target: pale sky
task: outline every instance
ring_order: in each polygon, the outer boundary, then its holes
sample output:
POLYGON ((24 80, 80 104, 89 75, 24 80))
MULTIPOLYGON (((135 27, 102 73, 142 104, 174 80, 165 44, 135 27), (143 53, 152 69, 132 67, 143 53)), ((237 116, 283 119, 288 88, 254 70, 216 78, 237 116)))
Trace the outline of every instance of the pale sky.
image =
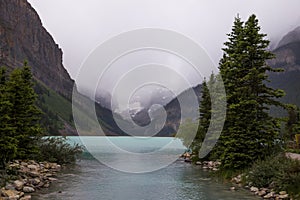
POLYGON ((263 32, 267 33, 269 38, 273 41, 273 46, 285 34, 300 25, 300 0, 86 0, 82 1, 74 0, 28 0, 37 11, 41 18, 43 24, 53 37, 62 49, 64 53, 63 58, 64 65, 70 74, 72 78, 75 78, 79 68, 90 52, 103 42, 114 36, 126 31, 141 28, 158 28, 172 30, 178 32, 191 38, 203 47, 216 65, 216 67, 222 54, 221 48, 227 37, 226 34, 230 32, 235 17, 238 12, 242 19, 246 20, 250 14, 256 14, 259 20, 263 32))
POLYGON ((140 28, 149 27, 169 29, 182 33, 192 38, 205 48, 216 64, 220 57, 222 44, 226 39, 226 35, 230 30, 235 16, 239 13, 242 18, 246 19, 249 15, 253 13, 257 15, 260 21, 263 31, 267 33, 271 39, 277 39, 287 32, 300 25, 300 0, 204 0, 115 0, 86 0, 82 1, 74 0, 28 0, 37 11, 42 20, 43 24, 63 50, 64 54, 64 63, 70 74, 74 77, 79 66, 87 56, 97 45, 113 36, 125 31, 140 28))

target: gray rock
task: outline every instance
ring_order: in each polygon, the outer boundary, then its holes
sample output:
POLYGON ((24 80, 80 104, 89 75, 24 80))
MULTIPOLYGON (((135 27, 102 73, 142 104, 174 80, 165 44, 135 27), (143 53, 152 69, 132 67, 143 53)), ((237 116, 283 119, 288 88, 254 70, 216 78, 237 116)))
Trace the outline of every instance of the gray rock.
POLYGON ((288 193, 285 191, 280 191, 279 194, 282 195, 286 195, 288 193))
POLYGON ((198 161, 197 160, 196 165, 202 165, 202 162, 198 161))
POLYGON ((57 181, 59 179, 54 178, 50 178, 52 177, 48 178, 49 181, 54 182, 52 181, 57 181))
POLYGON ((267 194, 262 198, 267 199, 274 198, 275 197, 275 193, 273 192, 271 192, 267 194))
POLYGON ((31 195, 27 195, 23 197, 19 200, 31 200, 31 195))
POLYGON ((23 192, 28 193, 36 192, 35 191, 35 189, 31 187, 27 186, 26 186, 24 187, 23 188, 23 192))
POLYGON ((27 168, 28 168, 32 171, 37 171, 38 167, 35 165, 28 165, 27 168))
POLYGON ((7 184, 5 187, 6 190, 15 190, 15 187, 11 184, 7 184))
POLYGON ((279 198, 282 199, 288 199, 289 197, 289 195, 287 194, 283 194, 285 195, 279 195, 279 198))
POLYGON ((19 180, 15 180, 17 181, 13 181, 15 182, 13 183, 16 190, 22 190, 24 185, 24 182, 19 180))
POLYGON ((40 175, 40 173, 36 171, 29 171, 31 172, 27 172, 26 174, 31 177, 34 178, 41 176, 40 175))
POLYGON ((257 195, 261 196, 261 197, 266 195, 268 193, 264 190, 260 190, 262 191, 258 191, 257 195))
POLYGON ((50 186, 50 184, 48 183, 46 183, 42 186, 45 188, 49 188, 50 186))
POLYGON ((14 198, 18 199, 20 196, 19 197, 19 192, 15 190, 1 190, 2 196, 7 197, 10 199, 14 198))
POLYGON ((260 190, 256 187, 252 186, 250 189, 251 192, 258 192, 260 190))

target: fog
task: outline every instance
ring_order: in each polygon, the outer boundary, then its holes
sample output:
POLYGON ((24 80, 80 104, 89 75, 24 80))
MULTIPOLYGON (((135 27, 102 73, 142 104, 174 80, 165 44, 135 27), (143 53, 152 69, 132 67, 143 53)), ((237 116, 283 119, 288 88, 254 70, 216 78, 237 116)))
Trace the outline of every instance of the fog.
MULTIPOLYGON (((230 32, 234 17, 238 14, 243 20, 247 19, 249 15, 256 14, 259 20, 263 32, 268 34, 268 38, 272 41, 272 47, 274 48, 283 35, 300 25, 300 0, 228 0, 224 1, 218 0, 183 0, 126 0, 122 1, 118 0, 86 0, 82 1, 66 0, 28 0, 37 11, 41 18, 43 24, 63 50, 64 65, 72 77, 75 81, 81 65, 91 52, 100 44, 118 34, 135 29, 148 27, 172 30, 182 34, 190 38, 195 41, 204 48, 216 67, 222 54, 221 48, 227 37, 226 34, 230 32)), ((185 66, 180 67, 176 66, 176 70, 183 73, 186 73, 192 84, 196 85, 202 81, 200 77, 195 77, 192 73, 188 73, 185 66)), ((112 76, 108 76, 101 88, 110 92, 114 83, 112 76)), ((120 67, 114 70, 121 72, 120 67)), ((171 65, 174 61, 170 60, 171 65)), ((115 74, 112 70, 111 75, 115 74)))

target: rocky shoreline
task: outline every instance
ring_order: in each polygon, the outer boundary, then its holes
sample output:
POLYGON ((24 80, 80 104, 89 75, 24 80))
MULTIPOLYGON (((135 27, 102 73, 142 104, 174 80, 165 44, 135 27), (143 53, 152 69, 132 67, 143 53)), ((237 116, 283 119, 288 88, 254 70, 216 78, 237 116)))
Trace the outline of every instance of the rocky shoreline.
MULTIPOLYGON (((243 173, 231 179, 231 182, 235 185, 230 188, 231 191, 235 191, 239 188, 243 188, 248 190, 254 194, 264 199, 277 200, 285 199, 287 200, 292 199, 286 191, 281 191, 277 194, 273 189, 269 188, 259 188, 254 186, 250 183, 247 183, 245 186, 242 182, 243 173)), ((216 161, 206 161, 200 162, 202 161, 198 161, 194 164, 201 166, 202 170, 218 171, 221 164, 220 162, 216 161)), ((183 158, 185 162, 190 163, 192 163, 192 159, 190 159, 194 156, 188 153, 185 153, 180 157, 183 158)))
POLYGON ((237 187, 234 187, 234 186, 230 188, 233 192, 234 191, 239 187, 239 188, 243 187, 246 189, 247 189, 254 194, 259 196, 265 199, 275 200, 286 199, 288 200, 292 198, 290 198, 286 191, 281 191, 278 193, 276 193, 273 189, 269 188, 259 188, 254 186, 250 183, 248 183, 245 185, 242 184, 242 180, 243 174, 233 177, 231 181, 232 183, 237 185, 237 187))
POLYGON ((46 162, 37 162, 32 160, 28 161, 16 160, 8 164, 7 170, 10 175, 5 187, 1 188, 0 193, 0 200, 31 200, 31 194, 38 190, 44 188, 48 188, 52 182, 57 181, 56 176, 57 178, 57 173, 61 171, 62 166, 56 163, 46 162))

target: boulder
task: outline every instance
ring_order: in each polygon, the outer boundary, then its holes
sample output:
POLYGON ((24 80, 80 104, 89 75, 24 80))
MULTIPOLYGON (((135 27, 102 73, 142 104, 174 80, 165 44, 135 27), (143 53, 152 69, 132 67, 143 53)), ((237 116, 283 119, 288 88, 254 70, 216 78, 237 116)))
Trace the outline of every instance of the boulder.
POLYGON ((27 175, 33 178, 39 177, 40 175, 40 173, 36 171, 30 171, 26 173, 27 175))
POLYGON ((23 187, 23 192, 28 193, 36 192, 34 191, 36 190, 32 187, 27 186, 23 187))
POLYGON ((15 189, 14 185, 13 185, 9 183, 7 185, 6 183, 5 189, 8 190, 15 190, 15 189))
POLYGON ((7 197, 10 199, 19 199, 20 195, 19 197, 19 192, 15 190, 2 190, 1 193, 2 191, 2 196, 7 197))
POLYGON ((15 180, 13 184, 15 188, 15 189, 20 191, 21 190, 22 190, 24 186, 24 182, 20 180, 16 180, 16 182, 15 180))
POLYGON ((251 192, 258 192, 260 190, 256 187, 252 186, 250 189, 251 192))
POLYGON ((38 169, 39 168, 35 165, 31 164, 32 165, 28 165, 27 168, 28 168, 32 171, 37 171, 38 169))
POLYGON ((242 182, 242 178, 241 175, 237 175, 239 176, 232 178, 232 180, 231 181, 237 184, 241 183, 242 182))
POLYGON ((201 161, 197 161, 196 164, 197 165, 202 165, 202 162, 201 161))
POLYGON ((257 194, 258 195, 262 197, 266 195, 268 193, 264 190, 260 190, 262 191, 258 191, 257 194))
POLYGON ((48 182, 44 184, 43 187, 45 188, 49 188, 50 186, 50 184, 48 182))
POLYGON ((40 184, 41 180, 39 178, 35 178, 30 180, 31 184, 35 186, 40 184))
POLYGON ((282 195, 286 195, 288 193, 285 191, 280 191, 279 194, 282 195))
POLYGON ((23 197, 19 200, 31 200, 31 195, 27 195, 23 197))
POLYGON ((277 196, 281 199, 288 199, 289 197, 289 195, 288 194, 285 194, 277 196))
POLYGON ((271 192, 267 194, 262 198, 266 199, 270 199, 275 197, 275 193, 273 192, 271 192))
POLYGON ((59 180, 58 179, 50 177, 47 179, 52 182, 55 181, 59 180))

